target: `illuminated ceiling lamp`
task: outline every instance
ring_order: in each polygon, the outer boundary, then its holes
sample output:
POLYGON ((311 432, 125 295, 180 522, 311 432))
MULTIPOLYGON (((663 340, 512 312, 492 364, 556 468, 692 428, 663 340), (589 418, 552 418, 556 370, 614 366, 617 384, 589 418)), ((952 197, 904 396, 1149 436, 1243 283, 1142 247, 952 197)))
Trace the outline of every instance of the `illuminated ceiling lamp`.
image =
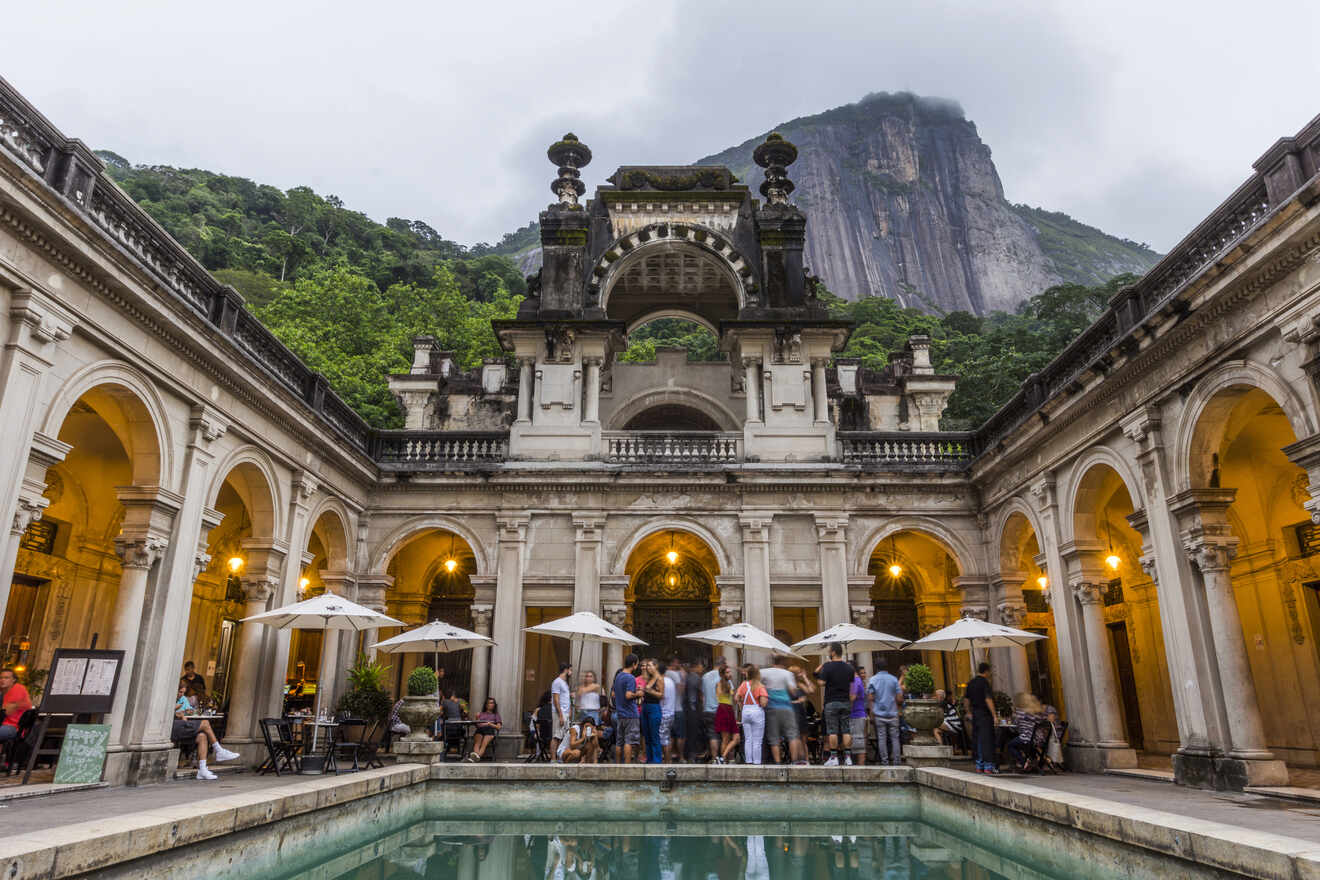
POLYGON ((1106 526, 1108 545, 1109 551, 1104 561, 1110 569, 1116 571, 1119 567, 1121 563, 1121 559, 1114 551, 1112 543, 1112 531, 1108 517, 1108 507, 1106 503, 1104 518, 1106 526))
POLYGON ((675 565, 679 558, 679 554, 674 548, 674 533, 671 529, 670 536, 670 547, 665 557, 669 565, 675 565))
POLYGON ((456 570, 458 566, 458 562, 453 555, 453 533, 450 531, 449 551, 446 558, 443 563, 444 567, 448 573, 452 575, 456 570))
POLYGON ((1039 588, 1043 591, 1048 588, 1048 577, 1043 573, 1037 577, 1036 582, 1039 588))
POLYGON ((310 580, 307 576, 300 577, 299 586, 300 591, 306 591, 310 585, 310 580))
POLYGON ((238 556, 232 556, 227 561, 227 565, 231 573, 236 575, 241 571, 244 565, 244 561, 242 557, 238 556))
POLYGON ((896 539, 891 536, 891 562, 887 570, 891 577, 896 578, 901 576, 903 572, 903 567, 897 562, 896 543, 896 539))

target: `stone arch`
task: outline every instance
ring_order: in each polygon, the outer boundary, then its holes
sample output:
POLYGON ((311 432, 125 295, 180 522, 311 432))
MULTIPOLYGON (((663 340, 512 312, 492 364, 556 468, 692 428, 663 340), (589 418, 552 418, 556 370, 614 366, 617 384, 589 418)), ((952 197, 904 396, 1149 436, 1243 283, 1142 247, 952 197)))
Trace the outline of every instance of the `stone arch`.
POLYGON ((337 527, 323 531, 328 568, 335 570, 351 570, 354 564, 350 524, 354 521, 346 505, 340 499, 327 495, 313 510, 308 520, 313 530, 324 517, 329 517, 336 521, 337 527))
POLYGON ((88 403, 111 426, 129 455, 134 484, 172 487, 175 483, 173 444, 165 404, 155 387, 144 373, 123 362, 104 360, 87 365, 70 377, 55 395, 47 409, 41 432, 53 437, 57 436, 70 411, 80 399, 90 396, 88 403))
POLYGON ((1201 379, 1188 397, 1176 430, 1174 452, 1174 469, 1177 491, 1208 486, 1213 449, 1208 446, 1222 437, 1222 429, 1198 429, 1207 418, 1224 425, 1240 396, 1234 390, 1258 390, 1269 396, 1284 412, 1296 438, 1309 437, 1317 430, 1303 400, 1276 371, 1252 361, 1242 360, 1220 365, 1201 379))
POLYGON ((464 540, 473 552, 476 574, 485 574, 489 572, 488 556, 484 546, 475 532, 456 518, 441 514, 425 514, 410 518, 395 528, 380 543, 371 557, 369 573, 385 575, 393 557, 408 541, 419 533, 431 530, 442 530, 451 532, 464 540))
POLYGON ((1063 543, 1077 539, 1076 524, 1080 493, 1083 489, 1083 483, 1088 473, 1097 465, 1106 465, 1116 473, 1128 492, 1134 510, 1143 510, 1147 505, 1142 482, 1130 463, 1109 446, 1094 446, 1076 460, 1069 471, 1062 497, 1064 501, 1062 523, 1063 543))
POLYGON ((725 405, 711 396, 692 388, 680 386, 658 386, 639 392, 621 404, 612 413, 606 430, 621 430, 634 418, 647 410, 664 405, 678 405, 692 408, 707 416, 724 431, 741 431, 742 424, 738 417, 725 405))
POLYGON ((247 509, 252 522, 252 537, 281 539, 285 535, 284 506, 278 475, 274 463, 264 451, 254 445, 245 445, 231 452, 216 470, 214 480, 208 491, 208 506, 214 506, 226 479, 232 483, 247 509))
POLYGON ((732 572, 730 561, 731 555, 717 535, 694 519, 687 517, 677 516, 652 520, 636 528, 626 541, 621 544, 610 570, 613 575, 624 575, 630 558, 640 543, 653 534, 669 531, 678 531, 689 532, 703 541, 715 557, 718 568, 714 575, 727 574, 732 572))
POLYGON ((863 541, 856 545, 851 569, 853 576, 868 577, 870 561, 877 547, 886 539, 901 532, 913 532, 921 534, 933 540, 948 552, 959 566, 961 575, 972 575, 979 574, 976 557, 965 540, 955 532, 934 518, 922 516, 900 516, 872 529, 863 541))
POLYGON ((636 263, 658 255, 664 251, 679 248, 697 255, 709 266, 715 269, 729 284, 736 302, 736 311, 745 307, 757 288, 753 268, 725 236, 707 227, 689 223, 661 222, 652 224, 620 237, 606 247, 593 268, 588 280, 588 301, 599 301, 599 307, 609 315, 609 302, 617 284, 636 263))
POLYGON ((1021 515, 1029 528, 1033 531, 1040 549, 1044 550, 1043 535, 1039 519, 1034 510, 1019 496, 1014 496, 999 507, 995 514, 991 535, 995 537, 996 558, 998 559, 999 571, 1003 572, 1005 561, 1003 557, 1005 541, 1008 536, 1006 532, 1014 515, 1021 515))
POLYGON ((693 322, 703 327, 718 337, 719 329, 713 322, 698 313, 686 309, 676 308, 664 308, 643 314, 627 323, 626 333, 630 336, 639 328, 654 321, 666 319, 675 319, 693 322))

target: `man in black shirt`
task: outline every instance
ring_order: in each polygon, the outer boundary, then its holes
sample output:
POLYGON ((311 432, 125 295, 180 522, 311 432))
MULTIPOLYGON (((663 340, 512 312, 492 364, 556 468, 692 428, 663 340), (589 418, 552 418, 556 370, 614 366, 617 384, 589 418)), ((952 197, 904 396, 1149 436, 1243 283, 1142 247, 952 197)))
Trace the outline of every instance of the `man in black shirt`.
POLYGON ((816 669, 815 677, 824 683, 824 719, 827 736, 827 747, 831 754, 824 766, 838 766, 851 745, 850 723, 851 707, 851 688, 856 673, 852 665, 842 660, 843 648, 840 643, 831 643, 829 650, 830 660, 816 669), (838 745, 841 738, 842 748, 838 745))
POLYGON ((972 715, 972 740, 976 771, 998 776, 996 753, 995 731, 996 717, 992 687, 989 679, 991 668, 989 663, 983 662, 978 665, 977 673, 966 686, 965 696, 970 706, 972 715))

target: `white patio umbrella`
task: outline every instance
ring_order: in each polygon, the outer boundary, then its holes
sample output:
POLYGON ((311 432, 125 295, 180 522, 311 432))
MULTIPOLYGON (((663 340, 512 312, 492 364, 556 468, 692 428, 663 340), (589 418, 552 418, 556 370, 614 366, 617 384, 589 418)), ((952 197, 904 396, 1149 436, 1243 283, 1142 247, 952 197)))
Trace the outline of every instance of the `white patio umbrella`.
MULTIPOLYGON (((388 626, 406 626, 403 622, 350 601, 328 591, 315 597, 245 618, 241 623, 260 623, 278 629, 346 630, 357 632, 388 626)), ((323 638, 321 656, 319 660, 316 708, 319 717, 323 690, 321 686, 330 639, 323 638)), ((313 748, 315 748, 316 734, 314 729, 313 748)))
POLYGON ((379 651, 388 653, 427 652, 444 653, 480 647, 496 646, 496 642, 489 637, 437 620, 377 643, 374 647, 379 651))
POLYGON ((581 611, 570 615, 530 627, 524 628, 527 632, 569 639, 578 643, 578 661, 580 664, 583 647, 587 641, 624 645, 646 645, 646 642, 617 627, 590 611, 581 611))
POLYGON ((963 617, 954 623, 909 644, 907 649, 913 649, 955 652, 966 648, 969 653, 974 672, 976 659, 975 649, 1001 647, 1020 646, 1047 637, 1042 634, 1030 632, 969 617, 963 617))
POLYGON ((826 650, 831 643, 841 643, 845 649, 845 653, 868 653, 872 651, 901 650, 908 643, 907 639, 862 627, 849 623, 842 623, 795 643, 792 647, 793 651, 801 653, 816 653, 826 650))
POLYGON ((680 638, 714 646, 731 646, 743 649, 751 648, 767 650, 783 654, 798 656, 794 649, 773 636, 746 622, 740 622, 728 626, 677 636, 680 638))

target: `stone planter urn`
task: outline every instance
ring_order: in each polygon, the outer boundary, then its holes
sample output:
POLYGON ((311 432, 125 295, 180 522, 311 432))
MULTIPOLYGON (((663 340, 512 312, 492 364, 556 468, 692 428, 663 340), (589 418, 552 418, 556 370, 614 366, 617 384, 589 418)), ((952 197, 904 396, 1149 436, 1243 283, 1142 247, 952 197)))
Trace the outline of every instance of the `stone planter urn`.
POLYGON ((913 746, 937 746, 933 732, 943 721, 944 713, 940 704, 935 699, 921 698, 907 698, 903 705, 903 717, 915 730, 912 741, 913 746))
POLYGON ((423 696, 405 696, 398 712, 400 720, 410 728, 410 732, 400 739, 404 742, 431 742, 431 733, 435 720, 443 713, 438 703, 438 697, 435 693, 423 696))

